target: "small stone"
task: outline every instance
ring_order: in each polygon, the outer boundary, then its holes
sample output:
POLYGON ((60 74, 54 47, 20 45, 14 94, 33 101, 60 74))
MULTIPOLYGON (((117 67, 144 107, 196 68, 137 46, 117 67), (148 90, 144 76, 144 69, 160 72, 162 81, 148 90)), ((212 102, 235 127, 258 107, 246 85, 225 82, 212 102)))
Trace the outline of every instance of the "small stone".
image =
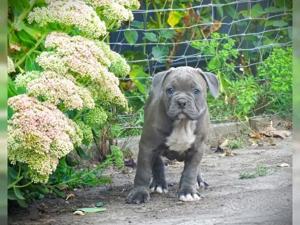
POLYGON ((289 167, 291 166, 287 163, 282 163, 277 166, 279 167, 289 167))
POLYGON ((75 210, 73 214, 76 215, 84 216, 85 214, 85 213, 79 210, 76 210, 76 212, 75 210))

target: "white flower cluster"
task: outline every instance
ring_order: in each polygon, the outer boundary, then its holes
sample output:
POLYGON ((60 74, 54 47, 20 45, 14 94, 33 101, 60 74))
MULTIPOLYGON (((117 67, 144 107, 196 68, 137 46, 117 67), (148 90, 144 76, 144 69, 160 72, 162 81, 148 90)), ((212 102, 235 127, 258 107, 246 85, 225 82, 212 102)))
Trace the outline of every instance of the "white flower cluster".
POLYGON ((100 100, 107 100, 112 103, 125 107, 127 106, 127 102, 124 96, 118 87, 119 81, 117 77, 112 72, 116 72, 117 75, 125 75, 129 73, 130 67, 120 55, 110 50, 109 46, 103 42, 95 41, 79 36, 71 37, 64 33, 53 32, 47 36, 44 47, 54 49, 54 52, 44 52, 38 57, 37 61, 41 67, 46 70, 51 70, 61 74, 72 73, 79 82, 83 83, 89 87, 96 98, 100 100), (112 68, 111 73, 107 68, 111 68, 112 68))
POLYGON ((33 81, 33 80, 38 78, 41 75, 40 72, 36 71, 27 71, 29 72, 19 74, 16 76, 15 83, 16 87, 22 87, 26 88, 29 82, 33 81))
MULTIPOLYGON (((84 142, 88 143, 92 138, 91 127, 101 127, 107 120, 107 113, 100 107, 95 107, 95 101, 102 101, 104 106, 111 104, 127 108, 127 100, 120 90, 118 77, 123 77, 130 72, 130 68, 125 59, 117 53, 112 51, 106 43, 96 40, 107 34, 107 29, 120 25, 122 21, 130 21, 134 19, 131 10, 139 8, 139 0, 45 0, 46 5, 42 7, 36 7, 28 14, 28 23, 35 22, 41 26, 52 24, 59 25, 60 29, 71 30, 84 36, 70 36, 64 33, 54 32, 48 35, 45 41, 45 47, 50 50, 44 52, 37 58, 37 62, 44 70, 43 72, 37 71, 28 71, 17 76, 15 82, 17 87, 26 87, 27 94, 15 96, 8 100, 8 104, 15 112, 8 122, 8 158, 13 165, 17 162, 27 164, 29 168, 29 174, 33 182, 46 183, 57 166, 59 159, 84 142), (86 118, 78 122, 83 126, 82 131, 77 124, 66 116, 62 111, 75 109, 88 111, 86 118)), ((15 72, 12 60, 8 57, 8 72, 15 72)))
POLYGON ((110 24, 117 21, 117 25, 120 26, 122 21, 132 21, 133 19, 133 15, 131 10, 137 9, 141 6, 138 0, 110 0, 112 1, 106 0, 85 0, 86 2, 92 6, 97 9, 101 9, 102 14, 107 24, 110 24))
POLYGON ((47 102, 55 105, 59 105, 63 103, 63 105, 66 109, 71 110, 76 109, 81 110, 84 108, 91 109, 95 107, 95 104, 91 94, 86 88, 81 87, 77 85, 75 80, 69 75, 64 75, 67 77, 63 77, 52 71, 43 71, 38 79, 33 80, 27 84, 28 95, 36 97, 36 98, 40 98, 47 102))
POLYGON ((125 7, 117 3, 113 3, 115 2, 112 3, 105 7, 105 10, 103 10, 103 15, 108 22, 111 23, 115 21, 119 22, 118 23, 118 26, 120 26, 121 21, 132 21, 133 19, 133 15, 131 11, 131 10, 126 9, 125 7))
POLYGON ((46 183, 50 174, 55 170, 59 159, 67 154, 82 142, 82 134, 76 123, 69 119, 59 110, 54 105, 47 103, 42 103, 35 98, 24 95, 21 95, 10 98, 8 101, 9 106, 16 112, 8 122, 8 157, 13 165, 17 162, 26 163, 30 170, 30 175, 34 183, 40 182, 46 183))
POLYGON ((94 9, 83 1, 79 0, 47 0, 48 5, 45 7, 38 7, 34 8, 32 12, 29 13, 28 18, 28 22, 31 23, 34 21, 42 26, 46 25, 49 23, 58 23, 62 25, 74 27, 78 28, 82 32, 89 37, 94 38, 98 38, 106 34, 106 27, 105 22, 101 21, 94 9))
POLYGON ((140 6, 139 0, 84 0, 91 5, 96 8, 111 5, 109 4, 115 3, 121 5, 127 9, 134 10, 138 9, 140 6))

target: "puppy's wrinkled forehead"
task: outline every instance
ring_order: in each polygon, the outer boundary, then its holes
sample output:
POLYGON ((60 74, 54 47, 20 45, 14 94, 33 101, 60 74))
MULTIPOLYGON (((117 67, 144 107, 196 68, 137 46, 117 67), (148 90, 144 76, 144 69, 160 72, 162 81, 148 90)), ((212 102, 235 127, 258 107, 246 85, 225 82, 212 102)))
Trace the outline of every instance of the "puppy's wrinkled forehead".
POLYGON ((189 89, 197 87, 202 89, 206 89, 206 82, 204 78, 193 68, 190 68, 186 67, 184 68, 176 68, 178 69, 172 71, 166 78, 164 84, 165 87, 170 87, 168 86, 177 87, 178 89, 185 90, 189 90, 189 89))

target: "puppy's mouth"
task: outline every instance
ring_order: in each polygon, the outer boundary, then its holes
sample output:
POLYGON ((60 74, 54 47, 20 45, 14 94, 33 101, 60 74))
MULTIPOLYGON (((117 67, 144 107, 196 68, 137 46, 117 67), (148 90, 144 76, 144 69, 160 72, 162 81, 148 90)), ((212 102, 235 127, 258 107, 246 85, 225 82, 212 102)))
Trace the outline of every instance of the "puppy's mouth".
POLYGON ((199 111, 201 112, 193 113, 188 111, 184 109, 180 110, 175 117, 176 120, 188 119, 189 120, 197 120, 201 117, 205 110, 204 108, 199 111))
POLYGON ((179 120, 186 119, 187 117, 187 115, 186 114, 182 112, 183 113, 179 113, 177 117, 179 120))

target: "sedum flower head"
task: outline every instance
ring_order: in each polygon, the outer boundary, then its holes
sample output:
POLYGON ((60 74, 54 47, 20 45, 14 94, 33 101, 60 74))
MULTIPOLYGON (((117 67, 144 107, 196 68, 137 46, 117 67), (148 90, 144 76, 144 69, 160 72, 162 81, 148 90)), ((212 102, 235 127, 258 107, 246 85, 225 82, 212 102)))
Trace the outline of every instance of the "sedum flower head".
POLYGON ((117 21, 120 23, 122 21, 132 21, 133 19, 133 15, 131 11, 131 10, 126 9, 125 7, 117 3, 116 3, 113 2, 108 5, 107 5, 103 11, 103 15, 106 20, 110 23, 117 21))
POLYGON ((84 119, 85 123, 91 127, 103 126, 102 125, 106 122, 108 117, 104 109, 99 107, 95 107, 95 108, 91 110, 85 114, 84 119))
POLYGON ((30 96, 34 96, 38 98, 42 98, 45 101, 52 104, 57 105, 63 104, 65 108, 71 110, 76 109, 80 110, 84 108, 94 108, 95 104, 91 94, 86 88, 80 87, 76 85, 73 77, 69 76, 68 75, 69 79, 58 74, 52 71, 44 71, 39 78, 32 81, 28 83, 27 88, 28 93, 30 96))
POLYGON ((15 67, 13 62, 11 58, 9 57, 7 57, 7 72, 10 73, 15 72, 15 67))
POLYGON ((113 51, 111 51, 110 46, 103 42, 97 42, 96 44, 104 51, 106 56, 110 62, 109 67, 109 71, 120 77, 123 77, 130 73, 130 67, 124 58, 119 54, 113 51))
POLYGON ((116 0, 114 1, 132 10, 136 10, 140 8, 140 4, 139 0, 116 0))
POLYGON ((112 69, 119 74, 128 74, 130 68, 129 67, 125 60, 120 60, 122 57, 118 54, 111 51, 108 45, 102 42, 95 41, 78 36, 71 37, 66 34, 54 32, 47 36, 45 43, 45 47, 54 49, 54 52, 45 54, 39 57, 39 64, 45 69, 50 69, 57 72, 62 70, 62 68, 73 74, 78 81, 88 86, 94 97, 98 100, 104 100, 109 102, 127 108, 127 101, 119 88, 119 79, 111 72, 106 68, 112 66, 112 69), (121 65, 116 66, 116 58, 121 65))
POLYGON ((86 3, 90 5, 99 11, 101 15, 101 18, 104 18, 105 22, 110 26, 113 24, 118 27, 120 26, 122 21, 132 21, 134 17, 132 11, 130 10, 138 9, 140 6, 139 0, 90 0, 85 0, 86 3))
POLYGON ((80 127, 80 129, 82 132, 83 136, 82 143, 87 146, 91 144, 93 140, 93 135, 91 127, 87 125, 82 121, 78 120, 77 122, 76 120, 76 124, 80 127))
POLYGON ((19 95, 9 99, 8 104, 15 112, 11 119, 8 122, 8 157, 12 164, 19 162, 28 164, 31 178, 35 183, 39 182, 46 183, 50 174, 55 170, 59 159, 67 154, 77 146, 81 144, 82 138, 82 134, 76 123, 69 119, 59 110, 55 106, 51 104, 39 102, 36 98, 25 95, 19 95))
POLYGON ((86 2, 96 8, 106 6, 108 6, 112 4, 118 4, 126 8, 131 10, 135 10, 139 8, 140 6, 140 4, 138 0, 85 0, 86 2))
POLYGON ((117 76, 120 77, 125 77, 130 71, 130 67, 127 63, 125 59, 120 55, 118 53, 112 52, 111 63, 109 70, 117 76))
POLYGON ((36 62, 45 70, 52 70, 60 74, 65 74, 67 73, 68 69, 65 65, 65 61, 58 55, 53 52, 50 52, 44 51, 37 57, 36 62))
POLYGON ((27 87, 28 83, 36 79, 41 76, 40 72, 36 71, 27 71, 29 72, 19 74, 16 76, 15 83, 16 87, 27 87))
POLYGON ((82 32, 89 37, 94 38, 98 38, 106 34, 106 29, 105 22, 101 21, 94 9, 83 1, 79 0, 47 0, 48 5, 45 7, 40 7, 34 8, 32 12, 29 13, 28 18, 28 22, 31 23, 34 21, 43 27, 49 23, 58 23, 67 26, 73 26, 77 28, 82 32))

